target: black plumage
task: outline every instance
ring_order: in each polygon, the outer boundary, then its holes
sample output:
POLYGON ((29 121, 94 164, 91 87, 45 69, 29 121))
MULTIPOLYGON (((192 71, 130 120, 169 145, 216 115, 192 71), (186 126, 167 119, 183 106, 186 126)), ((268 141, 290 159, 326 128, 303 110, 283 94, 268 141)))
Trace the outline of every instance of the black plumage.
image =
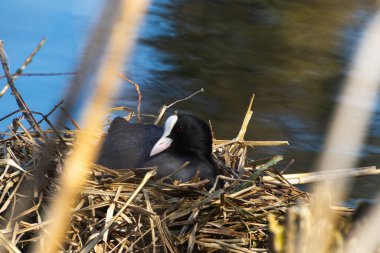
POLYGON ((112 169, 124 169, 157 166, 157 178, 165 177, 175 172, 188 161, 188 165, 170 177, 173 179, 184 182, 189 181, 198 170, 202 179, 208 179, 213 183, 217 175, 215 165, 212 160, 212 137, 211 132, 207 124, 203 121, 195 116, 187 114, 182 115, 169 117, 164 128, 153 125, 135 124, 130 123, 119 117, 114 119, 110 127, 101 151, 98 163, 112 169))

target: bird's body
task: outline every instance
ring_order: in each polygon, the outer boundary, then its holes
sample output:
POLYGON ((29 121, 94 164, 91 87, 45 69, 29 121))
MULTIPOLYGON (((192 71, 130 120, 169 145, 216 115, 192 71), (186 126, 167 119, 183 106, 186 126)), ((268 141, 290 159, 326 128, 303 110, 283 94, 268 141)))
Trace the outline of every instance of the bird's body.
POLYGON ((157 166, 157 178, 162 178, 171 175, 171 179, 178 180, 185 182, 191 180, 198 170, 202 179, 207 179, 214 183, 216 176, 216 169, 211 157, 212 139, 210 130, 206 123, 194 116, 190 115, 181 115, 179 116, 171 116, 167 121, 164 128, 153 125, 135 124, 130 123, 122 118, 117 118, 112 122, 101 151, 98 163, 112 169, 128 169, 146 167, 157 166), (178 171, 187 162, 187 166, 178 171))
POLYGON ((200 179, 209 179, 210 181, 214 181, 216 177, 216 172, 213 163, 206 160, 198 157, 191 154, 174 155, 171 150, 167 150, 156 156, 148 160, 145 164, 145 167, 158 166, 157 175, 158 179, 169 175, 175 173, 171 178, 177 180, 184 182, 191 180, 198 170, 200 173, 200 179), (187 162, 189 162, 185 167, 181 169, 187 162))
POLYGON ((150 158, 149 154, 154 145, 160 138, 163 132, 163 128, 154 125, 132 124, 120 117, 116 117, 112 122, 100 153, 98 163, 112 169, 131 169, 144 167, 146 161, 150 158))

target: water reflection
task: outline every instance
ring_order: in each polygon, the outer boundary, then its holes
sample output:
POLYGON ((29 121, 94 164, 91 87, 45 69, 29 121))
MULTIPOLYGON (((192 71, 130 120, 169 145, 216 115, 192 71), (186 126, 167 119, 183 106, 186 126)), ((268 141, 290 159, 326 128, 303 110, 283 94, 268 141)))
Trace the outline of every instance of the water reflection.
MULTIPOLYGON (((295 163, 290 167, 291 172, 310 170, 320 149, 332 110, 356 43, 364 26, 375 6, 375 1, 345 1, 343 6, 341 1, 257 1, 251 0, 229 1, 204 1, 200 0, 188 1, 181 0, 171 1, 155 1, 150 11, 136 56, 129 65, 129 75, 142 86, 145 112, 154 112, 169 98, 173 99, 184 96, 203 87, 208 93, 180 105, 179 109, 191 112, 212 120, 218 138, 230 138, 237 134, 251 94, 256 93, 253 121, 250 127, 247 139, 264 140, 288 140, 293 144, 289 147, 257 149, 253 156, 260 157, 275 154, 284 154, 288 159, 295 158, 295 163)), ((360 166, 378 164, 380 140, 378 113, 374 119, 360 166)), ((131 101, 131 89, 126 89, 123 100, 131 101)))

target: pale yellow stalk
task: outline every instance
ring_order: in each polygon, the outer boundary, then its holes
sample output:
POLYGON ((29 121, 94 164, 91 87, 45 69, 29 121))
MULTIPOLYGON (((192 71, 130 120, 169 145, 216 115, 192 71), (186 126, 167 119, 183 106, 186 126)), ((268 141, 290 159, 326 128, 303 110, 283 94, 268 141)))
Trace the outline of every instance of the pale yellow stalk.
POLYGON ((130 53, 135 40, 138 26, 144 14, 149 2, 148 0, 123 0, 120 2, 119 15, 115 20, 110 37, 108 49, 105 56, 97 78, 95 91, 92 99, 85 109, 82 120, 82 130, 78 134, 76 143, 69 158, 61 180, 62 190, 55 198, 52 204, 49 218, 52 222, 47 229, 48 233, 44 233, 42 240, 44 244, 39 244, 34 252, 49 253, 57 252, 58 244, 63 242, 69 224, 71 211, 80 191, 83 186, 89 170, 89 164, 96 159, 99 147, 95 140, 98 132, 101 131, 101 121, 100 116, 109 103, 112 96, 116 92, 120 79, 112 73, 115 71, 121 71, 126 58, 130 53))

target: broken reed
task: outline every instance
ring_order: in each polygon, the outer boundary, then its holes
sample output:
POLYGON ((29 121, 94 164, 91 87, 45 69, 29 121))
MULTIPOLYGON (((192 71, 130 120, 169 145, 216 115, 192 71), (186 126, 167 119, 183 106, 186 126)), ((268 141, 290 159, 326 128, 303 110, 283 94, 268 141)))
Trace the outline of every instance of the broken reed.
MULTIPOLYGON (((72 211, 70 226, 66 233, 64 244, 59 244, 58 248, 65 252, 97 252, 101 249, 105 252, 120 252, 124 250, 156 252, 172 252, 200 250, 227 250, 234 252, 266 251, 268 240, 268 214, 272 214, 278 222, 284 221, 286 208, 308 199, 307 194, 288 184, 272 167, 282 158, 275 157, 260 164, 255 164, 252 171, 244 171, 238 180, 237 175, 246 162, 246 146, 236 140, 228 142, 224 145, 217 141, 214 159, 218 165, 225 188, 216 187, 207 192, 205 183, 196 178, 190 182, 168 184, 153 180, 154 168, 135 170, 112 170, 93 164, 91 166, 91 174, 80 194, 80 199, 72 211), (275 182, 264 182, 259 179, 265 174, 272 176, 275 182)), ((45 219, 51 198, 60 190, 57 178, 66 162, 65 155, 73 144, 76 132, 71 130, 44 131, 44 135, 48 138, 50 145, 56 145, 48 160, 49 169, 41 180, 43 186, 38 188, 33 187, 34 178, 38 169, 40 154, 46 147, 45 142, 34 133, 27 130, 22 121, 18 121, 19 129, 7 132, 0 142, 1 149, 0 200, 0 213, 3 224, 1 232, 7 242, 5 247, 12 252, 23 252, 34 244, 40 244, 42 248, 41 234, 51 221, 45 219), (34 192, 31 198, 20 192, 26 184, 34 192), (23 210, 19 203, 33 203, 23 210)))

